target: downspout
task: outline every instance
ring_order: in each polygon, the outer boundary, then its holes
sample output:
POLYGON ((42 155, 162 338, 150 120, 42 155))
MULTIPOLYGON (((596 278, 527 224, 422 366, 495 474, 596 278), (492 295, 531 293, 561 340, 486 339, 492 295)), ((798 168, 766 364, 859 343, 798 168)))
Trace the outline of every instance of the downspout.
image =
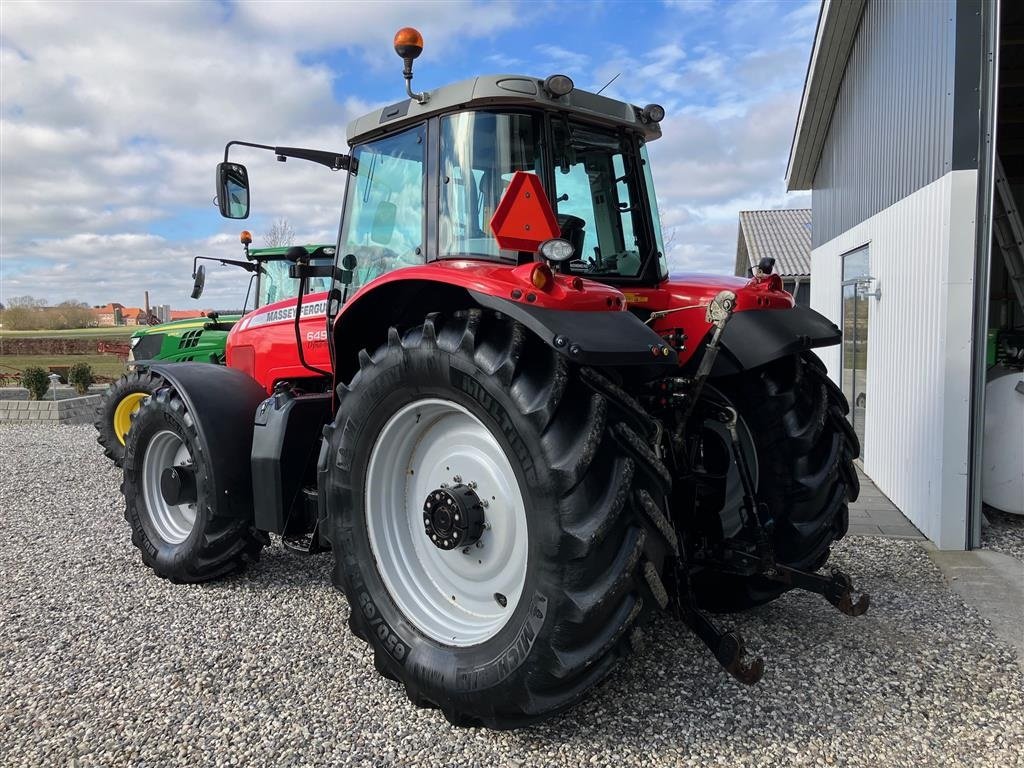
POLYGON ((982 508, 982 451, 985 408, 986 364, 986 351, 989 305, 992 238, 992 210, 994 190, 994 168, 996 141, 996 119, 998 112, 998 73, 1001 0, 981 4, 982 48, 979 111, 978 185, 974 279, 974 309, 972 323, 972 366, 969 459, 968 471, 967 550, 980 547, 982 508))

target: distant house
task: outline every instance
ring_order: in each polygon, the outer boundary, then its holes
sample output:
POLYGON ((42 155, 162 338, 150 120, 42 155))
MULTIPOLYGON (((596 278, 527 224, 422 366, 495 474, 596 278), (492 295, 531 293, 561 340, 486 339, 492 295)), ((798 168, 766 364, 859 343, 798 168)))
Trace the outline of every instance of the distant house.
POLYGON ((128 307, 116 302, 106 304, 92 309, 97 325, 103 327, 148 325, 151 318, 145 309, 137 307, 128 307))
POLYGON ((92 309, 97 325, 101 327, 110 327, 124 324, 123 315, 124 305, 115 302, 100 306, 92 309))
POLYGON ((735 270, 736 276, 747 277, 763 257, 775 258, 774 272, 782 277, 785 289, 794 295, 798 305, 809 306, 810 298, 811 209, 742 210, 739 215, 739 226, 735 270))

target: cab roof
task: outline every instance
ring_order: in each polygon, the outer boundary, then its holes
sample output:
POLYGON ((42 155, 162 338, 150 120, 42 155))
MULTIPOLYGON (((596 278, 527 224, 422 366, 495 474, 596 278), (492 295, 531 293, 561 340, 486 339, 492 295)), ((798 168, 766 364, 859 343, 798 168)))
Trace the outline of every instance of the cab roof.
POLYGON ((531 107, 575 113, 585 119, 615 127, 631 129, 642 133, 648 141, 661 137, 660 123, 646 123, 641 120, 639 107, 600 95, 577 89, 562 97, 553 97, 542 88, 544 80, 522 75, 498 74, 475 77, 428 91, 428 101, 422 104, 413 99, 407 99, 371 112, 352 121, 348 126, 347 135, 350 146, 360 144, 401 127, 419 122, 433 114, 491 107, 531 107))

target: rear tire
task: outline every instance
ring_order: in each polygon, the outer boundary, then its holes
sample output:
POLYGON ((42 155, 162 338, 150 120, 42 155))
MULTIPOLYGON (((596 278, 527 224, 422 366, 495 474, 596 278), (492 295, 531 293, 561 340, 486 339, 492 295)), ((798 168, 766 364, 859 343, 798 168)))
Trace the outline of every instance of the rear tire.
MULTIPOLYGON (((714 385, 737 411, 756 445, 757 491, 759 501, 766 504, 774 524, 772 538, 777 562, 793 568, 815 572, 828 560, 831 544, 845 535, 848 527, 848 502, 857 500, 859 483, 853 463, 861 447, 847 419, 848 403, 839 388, 827 377, 823 363, 812 353, 787 357, 726 379, 716 380, 714 385)), ((785 586, 758 576, 748 577, 713 572, 696 573, 692 584, 700 606, 717 613, 748 609, 772 601, 789 589, 785 586)), ((736 518, 736 510, 725 510, 722 516, 736 518)))
POLYGON ((326 430, 332 462, 325 478, 336 582, 350 598, 350 629, 373 648, 377 672, 402 684, 409 699, 418 706, 439 708, 454 725, 515 728, 572 706, 605 677, 628 652, 637 627, 668 600, 660 575, 667 554, 676 546, 663 506, 669 476, 614 397, 584 382, 603 378, 594 371, 581 371, 516 322, 474 309, 446 320, 433 316, 403 337, 392 327, 387 344, 360 359, 360 369, 349 386, 339 386, 340 405, 334 425, 326 430), (493 550, 514 563, 519 545, 525 553, 523 576, 505 579, 519 591, 498 597, 475 545, 447 550, 430 542, 423 515, 435 484, 469 483, 470 477, 451 478, 459 463, 470 470, 484 508, 483 553, 493 550), (382 478, 375 457, 384 449, 393 457, 394 480, 382 478), (412 542, 382 553, 380 526, 392 525, 392 541, 412 542), (495 619, 475 623, 464 601, 495 619), (500 508, 513 508, 521 498, 521 526, 500 508), (481 469, 485 461, 510 468, 504 473, 481 469), (394 553, 412 560, 412 567, 396 567, 394 553), (509 490, 497 493, 491 486, 504 477, 509 490), (473 568, 482 568, 478 589, 473 587, 473 568), (388 434, 409 435, 406 446, 388 434), (450 637, 441 638, 439 625, 451 628, 450 637), (385 493, 381 487, 398 482, 398 490, 385 493), (444 568, 470 575, 449 578, 444 568), (515 541, 500 538, 515 529, 515 541))
POLYGON ((126 439, 132 419, 138 411, 145 399, 151 396, 166 383, 160 375, 151 372, 137 370, 126 373, 108 387, 95 411, 94 425, 98 431, 97 441, 103 448, 105 455, 119 467, 123 466, 126 439))
POLYGON ((171 388, 163 387, 139 409, 129 434, 125 453, 122 489, 126 502, 125 518, 132 530, 132 542, 141 552, 143 562, 158 575, 177 583, 194 583, 212 580, 242 569, 249 563, 259 559, 260 551, 268 542, 267 535, 252 528, 250 519, 239 519, 227 502, 216 498, 212 489, 214 466, 202 445, 193 419, 181 397, 171 388), (182 503, 169 503, 161 487, 161 475, 169 467, 176 468, 190 479, 182 485, 182 503))

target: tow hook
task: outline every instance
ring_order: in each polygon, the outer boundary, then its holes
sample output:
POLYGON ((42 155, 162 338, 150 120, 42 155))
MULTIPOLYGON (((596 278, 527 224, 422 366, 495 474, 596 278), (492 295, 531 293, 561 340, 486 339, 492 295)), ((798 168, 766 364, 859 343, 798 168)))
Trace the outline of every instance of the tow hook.
POLYGON ((776 564, 762 573, 765 578, 796 588, 822 595, 843 614, 853 617, 862 615, 867 611, 870 603, 870 594, 858 592, 854 589, 851 577, 840 570, 833 568, 829 576, 804 572, 776 564))
POLYGON ((760 656, 748 658, 743 637, 737 631, 724 631, 717 627, 707 614, 692 605, 681 610, 681 620, 690 627, 712 652, 722 667, 738 681, 748 685, 756 684, 764 674, 764 660, 760 656))

